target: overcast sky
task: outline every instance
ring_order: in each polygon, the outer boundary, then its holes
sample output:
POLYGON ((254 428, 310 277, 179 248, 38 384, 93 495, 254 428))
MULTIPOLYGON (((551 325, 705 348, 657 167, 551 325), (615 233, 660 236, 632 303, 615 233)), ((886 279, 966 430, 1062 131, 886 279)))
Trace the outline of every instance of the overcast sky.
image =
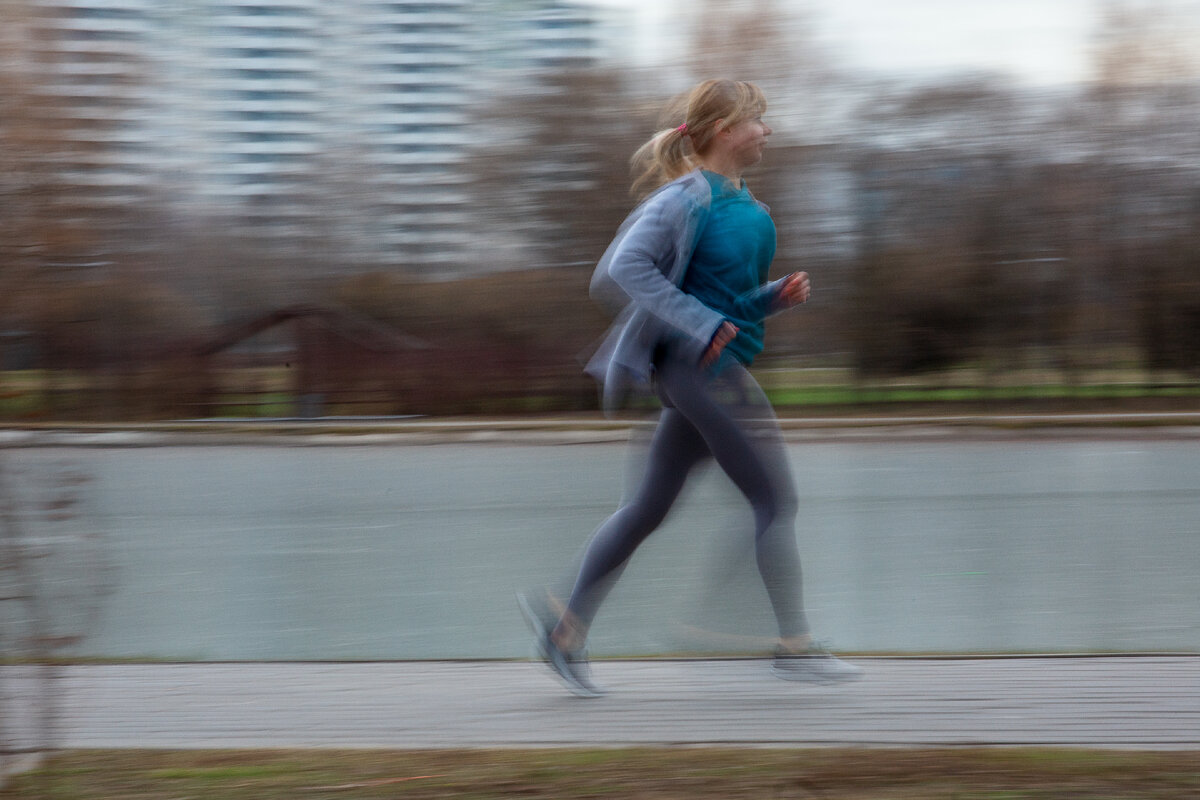
MULTIPOLYGON (((1080 80, 1088 76, 1088 43, 1104 0, 792 0, 797 8, 808 10, 821 39, 842 65, 896 75, 925 75, 981 69, 1008 73, 1024 83, 1055 84, 1080 80)), ((626 8, 638 24, 638 62, 645 63, 678 56, 678 37, 668 35, 697 3, 692 0, 597 0, 603 4, 626 8)), ((1198 0, 1151 0, 1162 7, 1200 9, 1198 0)))

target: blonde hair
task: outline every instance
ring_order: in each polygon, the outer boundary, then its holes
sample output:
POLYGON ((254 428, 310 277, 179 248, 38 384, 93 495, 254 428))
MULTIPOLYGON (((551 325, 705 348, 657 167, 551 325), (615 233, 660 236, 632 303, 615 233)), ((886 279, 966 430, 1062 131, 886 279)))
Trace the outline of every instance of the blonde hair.
POLYGON ((749 82, 719 79, 704 81, 676 99, 668 109, 668 119, 678 119, 680 124, 659 131, 636 151, 630 160, 635 179, 631 190, 636 194, 646 193, 695 169, 694 155, 703 155, 718 132, 742 121, 762 115, 766 109, 766 100, 760 88, 749 82))

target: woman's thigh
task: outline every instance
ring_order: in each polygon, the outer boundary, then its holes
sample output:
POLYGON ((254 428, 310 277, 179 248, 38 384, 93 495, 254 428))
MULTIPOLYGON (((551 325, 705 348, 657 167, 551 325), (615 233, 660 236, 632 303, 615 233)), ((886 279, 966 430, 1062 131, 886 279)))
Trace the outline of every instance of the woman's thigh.
POLYGON ((756 509, 770 508, 772 514, 790 495, 788 475, 785 465, 780 465, 777 452, 778 426, 772 414, 765 420, 756 419, 756 414, 771 411, 749 374, 739 368, 731 367, 716 379, 700 368, 667 359, 659 368, 660 390, 664 397, 697 431, 719 465, 756 509))

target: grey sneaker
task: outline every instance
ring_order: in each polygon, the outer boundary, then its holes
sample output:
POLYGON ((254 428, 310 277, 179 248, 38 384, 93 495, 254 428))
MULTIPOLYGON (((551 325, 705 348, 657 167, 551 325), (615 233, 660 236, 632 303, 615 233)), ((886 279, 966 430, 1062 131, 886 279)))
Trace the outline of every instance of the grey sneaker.
POLYGON ((836 683, 847 682, 862 679, 864 672, 862 668, 839 659, 817 644, 813 644, 808 650, 800 653, 794 653, 778 648, 775 653, 772 671, 775 676, 784 680, 818 683, 836 683))
POLYGON ((548 609, 540 607, 522 592, 516 594, 518 604, 523 616, 535 635, 535 655, 547 664, 564 683, 569 691, 580 697, 591 698, 603 696, 607 692, 592 681, 590 665, 585 650, 565 651, 555 645, 550 635, 557 620, 547 613, 548 609))

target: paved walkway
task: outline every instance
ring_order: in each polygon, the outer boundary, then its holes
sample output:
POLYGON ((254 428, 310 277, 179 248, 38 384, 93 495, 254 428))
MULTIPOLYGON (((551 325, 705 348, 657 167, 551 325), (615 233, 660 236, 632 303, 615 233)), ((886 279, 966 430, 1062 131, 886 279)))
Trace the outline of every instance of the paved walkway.
MULTIPOLYGON (((860 683, 834 687, 789 684, 771 677, 763 660, 603 661, 596 665, 596 678, 612 690, 608 697, 584 701, 566 694, 541 665, 519 662, 414 662, 343 664, 202 664, 73 666, 63 669, 52 687, 59 701, 57 746, 71 748, 201 748, 258 747, 421 748, 735 744, 762 746, 879 746, 1047 745, 1200 750, 1200 656, 969 658, 965 659, 860 659, 868 674, 860 683)), ((9 667, 1 675, 9 698, 36 695, 28 668, 9 667)), ((12 741, 22 715, 8 715, 6 736, 12 741)))

